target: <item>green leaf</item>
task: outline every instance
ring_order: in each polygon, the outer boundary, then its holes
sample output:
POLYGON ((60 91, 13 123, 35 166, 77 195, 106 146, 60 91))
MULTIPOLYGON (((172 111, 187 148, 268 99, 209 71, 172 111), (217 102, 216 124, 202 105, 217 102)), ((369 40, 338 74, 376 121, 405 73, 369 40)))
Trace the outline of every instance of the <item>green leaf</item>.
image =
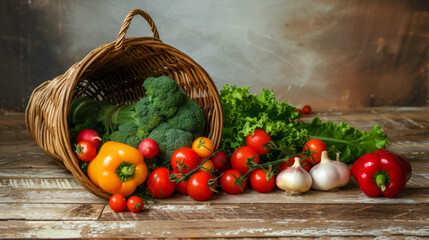
POLYGON ((346 122, 341 122, 340 124, 336 124, 330 121, 324 123, 316 116, 311 123, 303 123, 302 127, 307 130, 311 139, 315 138, 323 141, 327 146, 330 158, 335 159, 336 152, 340 152, 340 158, 342 162, 351 163, 357 160, 361 156, 367 153, 373 152, 378 149, 384 149, 389 143, 388 139, 381 127, 377 125, 370 131, 360 131, 356 128, 352 127, 346 122))

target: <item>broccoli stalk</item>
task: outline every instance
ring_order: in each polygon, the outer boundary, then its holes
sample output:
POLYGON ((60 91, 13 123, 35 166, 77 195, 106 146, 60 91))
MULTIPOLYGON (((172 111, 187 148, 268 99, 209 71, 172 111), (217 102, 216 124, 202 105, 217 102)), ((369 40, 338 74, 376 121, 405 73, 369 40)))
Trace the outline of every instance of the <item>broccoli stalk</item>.
POLYGON ((147 95, 134 104, 120 106, 112 103, 94 100, 88 97, 77 98, 72 101, 68 117, 69 124, 73 133, 77 132, 77 127, 81 128, 84 127, 100 129, 101 128, 110 136, 110 140, 124 143, 132 146, 137 147, 143 139, 150 137, 157 141, 160 146, 160 153, 161 157, 165 158, 178 148, 191 145, 193 139, 203 134, 205 129, 205 117, 203 111, 198 104, 181 91, 176 82, 172 79, 166 76, 156 78, 150 77, 144 81, 143 86, 147 95))

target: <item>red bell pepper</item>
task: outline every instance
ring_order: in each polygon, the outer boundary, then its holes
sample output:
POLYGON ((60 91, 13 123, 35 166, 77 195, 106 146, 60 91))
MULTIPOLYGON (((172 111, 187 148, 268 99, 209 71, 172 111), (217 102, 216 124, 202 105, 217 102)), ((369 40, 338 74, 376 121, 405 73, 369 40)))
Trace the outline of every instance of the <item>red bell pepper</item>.
POLYGON ((412 170, 410 163, 399 155, 390 152, 386 150, 381 149, 376 151, 373 153, 369 153, 364 155, 353 164, 351 169, 353 177, 356 179, 360 187, 365 194, 370 197, 376 197, 380 195, 388 197, 393 197, 399 194, 404 188, 411 176, 412 170))

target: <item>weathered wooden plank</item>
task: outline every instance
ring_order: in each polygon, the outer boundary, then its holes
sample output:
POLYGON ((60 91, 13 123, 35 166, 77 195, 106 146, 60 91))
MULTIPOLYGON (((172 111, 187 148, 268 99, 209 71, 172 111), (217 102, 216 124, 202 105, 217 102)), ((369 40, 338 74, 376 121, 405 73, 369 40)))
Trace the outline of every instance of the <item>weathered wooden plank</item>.
POLYGON ((18 178, 14 179, 0 179, 0 189, 9 188, 18 189, 22 190, 29 189, 77 189, 81 190, 83 188, 76 179, 72 179, 64 178, 66 179, 56 178, 41 179, 25 178, 18 178))
POLYGON ((10 169, 8 168, 4 169, 0 169, 0 178, 56 178, 54 179, 69 178, 67 179, 74 178, 74 177, 71 173, 64 169, 59 167, 54 167, 56 168, 14 168, 10 169))
POLYGON ((128 238, 204 238, 223 237, 229 238, 246 237, 331 237, 346 237, 350 236, 357 237, 363 236, 382 237, 388 238, 393 237, 424 237, 429 235, 429 230, 427 226, 427 220, 415 220, 408 223, 380 219, 379 221, 354 221, 348 222, 332 220, 311 218, 300 221, 286 217, 282 219, 226 219, 186 220, 173 220, 123 221, 8 221, 0 221, 0 238, 7 238, 109 238, 113 237, 128 238))
POLYGON ((381 206, 377 204, 363 204, 359 203, 341 204, 296 203, 242 203, 214 204, 209 202, 205 203, 196 202, 195 204, 153 204, 147 205, 141 214, 135 214, 128 211, 118 212, 113 212, 107 205, 100 217, 99 221, 119 221, 123 220, 136 221, 163 220, 175 220, 179 221, 184 220, 235 219, 245 219, 249 220, 268 219, 288 219, 298 222, 310 222, 314 221, 327 222, 342 222, 357 223, 367 221, 389 220, 409 224, 406 222, 415 222, 428 220, 429 204, 387 204, 381 206))
MULTIPOLYGON (((394 198, 388 198, 382 197, 374 198, 370 198, 363 194, 359 188, 355 187, 350 187, 334 192, 326 192, 311 190, 299 196, 291 196, 278 189, 268 194, 262 194, 250 189, 246 189, 244 193, 239 195, 231 195, 224 193, 215 193, 207 202, 218 204, 219 203, 232 203, 236 204, 243 203, 315 203, 338 204, 369 203, 367 204, 410 204, 429 203, 429 189, 414 189, 410 188, 406 189, 399 195, 394 198)), ((105 203, 108 201, 95 196, 83 189, 27 189, 1 188, 0 195, 0 203, 26 203, 30 202, 37 203, 105 203)), ((190 204, 197 203, 189 197, 176 194, 174 194, 168 198, 157 200, 161 203, 190 204)))
POLYGON ((84 221, 82 220, 91 221, 99 220, 98 219, 102 212, 106 204, 19 204, 9 203, 7 204, 0 204, 0 220, 61 220, 65 221, 69 220, 84 221))
POLYGON ((2 188, 0 192, 0 203, 61 203, 77 203, 82 204, 101 203, 106 204, 107 200, 98 197, 90 193, 83 188, 79 189, 22 189, 2 188))

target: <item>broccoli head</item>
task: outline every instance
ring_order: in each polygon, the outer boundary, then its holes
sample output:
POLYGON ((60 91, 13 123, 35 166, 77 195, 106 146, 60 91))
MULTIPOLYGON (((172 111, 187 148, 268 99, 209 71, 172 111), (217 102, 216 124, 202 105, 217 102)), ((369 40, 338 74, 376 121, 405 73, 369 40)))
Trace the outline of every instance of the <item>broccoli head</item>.
POLYGON ((175 115, 178 108, 182 103, 185 95, 180 89, 178 85, 174 80, 167 76, 162 76, 157 78, 151 77, 148 78, 144 81, 143 86, 147 95, 149 100, 155 109, 159 110, 166 118, 170 118, 175 115))
POLYGON ((205 125, 205 118, 203 110, 200 107, 194 100, 187 96, 186 95, 186 100, 184 104, 180 106, 175 116, 174 116, 167 121, 171 126, 173 128, 181 129, 193 133, 194 138, 204 135, 205 125))
POLYGON ((127 144, 136 148, 138 148, 139 145, 143 138, 139 138, 138 136, 139 126, 133 122, 129 122, 127 123, 121 124, 118 126, 118 130, 111 133, 110 136, 110 140, 127 144))
POLYGON ((186 131, 179 129, 171 128, 170 124, 163 122, 156 128, 152 131, 148 137, 154 140, 158 143, 159 147, 159 152, 158 157, 164 161, 168 161, 176 149, 187 146, 187 148, 191 146, 194 138, 191 132, 186 131))

